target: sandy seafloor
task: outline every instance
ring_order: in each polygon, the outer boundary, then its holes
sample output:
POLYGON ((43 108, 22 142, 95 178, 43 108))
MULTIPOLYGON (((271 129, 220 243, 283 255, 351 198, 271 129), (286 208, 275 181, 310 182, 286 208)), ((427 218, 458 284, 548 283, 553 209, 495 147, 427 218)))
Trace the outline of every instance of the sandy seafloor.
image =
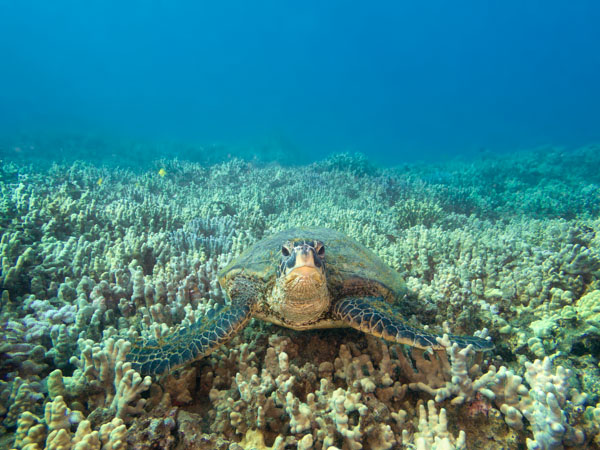
POLYGON ((437 164, 380 169, 358 155, 338 155, 310 165, 291 167, 233 159, 212 165, 165 159, 139 171, 89 163, 45 164, 35 161, 3 159, 0 170, 1 212, 0 448, 39 449, 366 449, 417 448, 522 449, 599 448, 600 439, 600 148, 594 146, 568 151, 548 149, 437 164), (336 228, 374 251, 406 279, 410 294, 402 307, 410 324, 438 333, 490 335, 496 349, 479 356, 448 349, 429 353, 380 340, 350 329, 295 331, 253 320, 243 332, 209 356, 162 377, 143 378, 126 363, 127 340, 139 335, 161 335, 200 318, 216 303, 227 301, 216 281, 217 271, 249 245, 276 231, 297 225, 336 228))

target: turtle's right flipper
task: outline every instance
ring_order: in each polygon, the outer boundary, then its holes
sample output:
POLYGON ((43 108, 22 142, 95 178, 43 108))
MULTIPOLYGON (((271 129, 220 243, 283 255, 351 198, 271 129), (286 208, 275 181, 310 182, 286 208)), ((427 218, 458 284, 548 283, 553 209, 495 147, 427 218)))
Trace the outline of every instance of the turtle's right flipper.
POLYGON ((133 343, 131 350, 127 356, 127 360, 131 362, 134 369, 145 375, 157 375, 208 355, 217 348, 231 339, 246 325, 251 316, 251 310, 249 304, 221 305, 196 321, 190 328, 181 328, 176 332, 161 339, 141 339, 133 343))

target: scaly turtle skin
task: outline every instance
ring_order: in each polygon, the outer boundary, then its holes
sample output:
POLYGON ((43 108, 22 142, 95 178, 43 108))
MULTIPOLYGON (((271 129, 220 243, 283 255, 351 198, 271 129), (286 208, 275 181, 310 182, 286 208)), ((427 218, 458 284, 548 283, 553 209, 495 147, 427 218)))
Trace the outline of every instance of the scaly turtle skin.
MULTIPOLYGON (((441 348, 436 335, 415 329, 405 324, 400 313, 394 306, 405 297, 406 287, 402 278, 371 251, 339 232, 322 228, 294 228, 276 234, 260 241, 248 249, 220 273, 219 282, 229 296, 229 302, 212 310, 189 328, 183 328, 157 341, 152 339, 134 343, 128 357, 134 368, 144 374, 159 374, 205 356, 229 340, 254 317, 282 326, 298 330, 343 327, 351 327, 387 340, 421 348, 441 348)), ((475 337, 450 335, 450 340, 462 347, 472 345, 475 350, 483 351, 492 349, 493 345, 490 341, 475 337)))

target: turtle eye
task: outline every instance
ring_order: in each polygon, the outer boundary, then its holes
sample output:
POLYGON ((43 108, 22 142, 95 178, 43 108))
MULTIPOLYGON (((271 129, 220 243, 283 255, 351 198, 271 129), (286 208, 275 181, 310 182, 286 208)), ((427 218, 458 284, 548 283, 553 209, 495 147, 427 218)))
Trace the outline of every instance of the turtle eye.
POLYGON ((283 245, 281 249, 281 252, 284 257, 286 257, 290 256, 290 252, 288 248, 284 245, 283 245))

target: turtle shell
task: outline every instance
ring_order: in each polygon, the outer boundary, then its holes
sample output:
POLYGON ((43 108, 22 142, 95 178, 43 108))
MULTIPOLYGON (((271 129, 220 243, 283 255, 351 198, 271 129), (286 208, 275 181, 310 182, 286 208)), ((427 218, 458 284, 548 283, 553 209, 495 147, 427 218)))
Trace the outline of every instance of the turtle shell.
POLYGON ((232 280, 239 276, 262 280, 267 291, 274 285, 281 256, 282 245, 287 241, 302 240, 319 240, 325 245, 325 265, 328 287, 335 300, 352 295, 366 295, 381 296, 391 303, 406 295, 406 286, 402 277, 388 266, 372 251, 342 233, 331 229, 312 227, 310 228, 293 228, 276 233, 252 245, 222 271, 219 276, 221 285, 226 289, 232 280))

